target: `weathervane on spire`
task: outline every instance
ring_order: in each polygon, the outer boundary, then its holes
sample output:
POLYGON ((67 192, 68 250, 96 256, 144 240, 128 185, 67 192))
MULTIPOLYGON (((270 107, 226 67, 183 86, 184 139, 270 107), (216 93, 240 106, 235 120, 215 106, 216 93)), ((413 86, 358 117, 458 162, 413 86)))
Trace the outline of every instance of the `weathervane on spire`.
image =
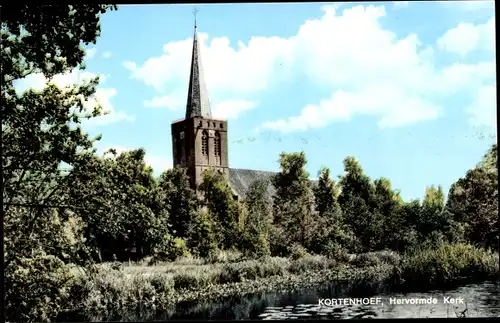
POLYGON ((196 29, 197 26, 196 19, 196 15, 198 11, 196 7, 196 5, 193 10, 194 20, 194 25, 196 29))

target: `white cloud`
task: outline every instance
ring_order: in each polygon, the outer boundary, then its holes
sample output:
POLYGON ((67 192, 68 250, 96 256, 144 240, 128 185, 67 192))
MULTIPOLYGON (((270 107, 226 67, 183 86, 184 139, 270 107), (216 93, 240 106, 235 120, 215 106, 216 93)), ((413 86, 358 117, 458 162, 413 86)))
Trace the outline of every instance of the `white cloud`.
POLYGON ((105 51, 102 55, 103 58, 107 59, 111 57, 112 56, 112 52, 110 51, 105 51))
POLYGON ((113 88, 97 88, 95 95, 95 99, 90 99, 86 104, 87 111, 91 109, 99 103, 103 108, 104 115, 86 120, 85 123, 90 126, 99 126, 118 122, 123 121, 133 122, 136 117, 129 115, 122 111, 116 111, 111 101, 112 97, 113 97, 117 94, 117 90, 113 88))
POLYGON ((50 83, 56 85, 62 89, 67 86, 73 85, 78 83, 85 82, 89 81, 99 75, 100 83, 101 85, 106 81, 106 77, 102 74, 97 75, 97 74, 85 71, 75 69, 70 72, 63 74, 55 75, 52 79, 48 80, 43 74, 39 73, 35 74, 31 74, 24 78, 14 81, 14 85, 17 92, 21 93, 29 89, 32 89, 36 91, 40 91, 44 89, 46 85, 50 83))
MULTIPOLYGON (((267 38, 263 37, 253 37, 247 45, 242 42, 238 42, 236 50, 232 48, 227 37, 214 38, 207 44, 208 35, 204 33, 199 33, 199 40, 201 44, 202 60, 209 92, 217 96, 221 91, 233 93, 249 93, 266 89, 271 81, 270 77, 273 70, 278 70, 280 63, 290 55, 290 49, 287 40, 276 37, 267 38)), ((173 85, 182 90, 187 90, 192 47, 192 38, 168 43, 163 46, 164 53, 160 56, 151 58, 139 66, 135 63, 127 61, 123 62, 124 67, 131 71, 131 77, 142 81, 147 85, 154 87, 159 92, 164 91, 168 85, 173 85)))
POLYGON ((420 99, 416 96, 410 96, 404 93, 396 86, 374 86, 355 92, 336 91, 329 99, 323 100, 318 104, 310 104, 303 108, 299 115, 278 120, 264 123, 261 128, 266 129, 273 129, 284 133, 298 131, 305 131, 311 128, 322 128, 335 121, 346 121, 357 115, 369 115, 381 117, 378 123, 380 127, 395 127, 404 125, 419 121, 435 119, 439 116, 439 107, 426 102, 420 99))
POLYGON ((477 50, 488 51, 492 51, 495 49, 494 38, 495 18, 493 17, 486 23, 477 25, 470 23, 459 23, 458 26, 447 31, 442 37, 438 39, 437 44, 438 48, 445 51, 462 55, 466 55, 477 50))
POLYGON ((97 53, 97 49, 94 47, 87 49, 86 52, 86 58, 89 59, 93 59, 91 58, 95 57, 96 53, 97 53))
POLYGON ((472 64, 456 64, 443 68, 437 68, 434 62, 434 49, 422 45, 417 35, 411 34, 399 40, 394 32, 382 28, 379 21, 385 14, 384 6, 358 6, 343 11, 341 16, 335 10, 325 9, 325 15, 320 19, 308 21, 300 27, 298 34, 293 40, 297 45, 305 74, 312 81, 323 87, 334 89, 331 97, 316 104, 306 105, 298 115, 264 123, 261 128, 273 129, 281 132, 302 131, 312 128, 324 127, 333 122, 350 120, 354 115, 369 115, 377 118, 379 127, 397 127, 425 120, 432 120, 443 114, 443 108, 436 103, 438 98, 445 98, 456 93, 471 93, 487 82, 495 79, 494 61, 472 64), (349 33, 341 32, 349 29, 349 33))
POLYGON ((178 110, 185 106, 186 100, 182 95, 167 95, 163 96, 156 96, 149 100, 144 100, 144 106, 150 108, 166 108, 173 111, 178 110))
POLYGON ((228 101, 223 101, 216 104, 213 108, 212 113, 215 118, 226 119, 236 119, 243 113, 252 109, 256 108, 256 103, 251 101, 239 100, 226 100, 228 101))
POLYGON ((496 83, 491 85, 483 86, 475 95, 473 99, 473 103, 466 109, 467 114, 469 114, 471 118, 470 120, 472 125, 480 127, 487 127, 496 130, 497 125, 496 124, 497 120, 496 109, 496 83))
MULTIPOLYGON (((292 49, 287 48, 288 41, 277 37, 268 38, 260 37, 253 37, 247 45, 239 41, 236 49, 231 48, 228 37, 214 38, 207 42, 208 35, 204 33, 199 33, 199 40, 201 44, 202 58, 206 81, 211 100, 214 117, 236 119, 240 114, 253 108, 254 104, 245 99, 246 95, 265 90, 276 79, 271 76, 279 75, 280 65, 288 59, 292 49), (234 96, 239 99, 233 100, 234 96)), ((163 46, 164 53, 160 56, 151 58, 139 65, 133 62, 127 61, 123 62, 123 66, 131 72, 131 77, 142 81, 147 85, 153 87, 158 92, 163 94, 168 87, 170 92, 165 95, 155 97, 143 103, 148 107, 166 107, 174 111, 185 106, 186 101, 192 46, 192 38, 168 43, 163 46)))
MULTIPOLYGON (((227 98, 237 98, 242 101, 277 84, 299 78, 331 93, 326 99, 305 106, 299 115, 267 122, 262 127, 286 131, 297 131, 326 126, 335 121, 346 120, 358 115, 367 115, 375 117, 380 127, 394 127, 437 118, 444 112, 436 102, 455 93, 469 94, 495 78, 494 60, 471 64, 458 63, 443 67, 436 64, 434 46, 423 45, 417 34, 409 34, 401 37, 381 25, 381 19, 387 15, 383 5, 356 6, 341 11, 335 6, 324 6, 322 18, 306 20, 299 28, 297 34, 288 38, 272 37, 254 37, 246 44, 240 41, 233 47, 225 36, 208 40, 208 34, 200 34, 202 56, 206 74, 207 83, 215 111, 219 103, 220 111, 230 111, 227 98)), ((186 92, 189 73, 192 39, 167 43, 161 56, 151 58, 140 64, 129 62, 122 63, 131 73, 131 77, 141 81, 168 97, 172 102, 174 96, 186 92)), ((493 34, 485 35, 494 25, 494 19, 487 24, 473 27, 478 36, 475 48, 492 48, 493 34)), ((454 48, 448 40, 447 50, 454 48)), ((153 105, 154 99, 148 102, 153 105)))
POLYGON ((393 9, 400 9, 407 8, 409 5, 409 1, 393 1, 393 9))
MULTIPOLYGON (((32 74, 23 79, 17 80, 14 83, 15 88, 17 93, 22 93, 28 89, 32 89, 36 91, 42 91, 49 83, 55 85, 62 89, 69 86, 89 81, 99 75, 89 72, 75 69, 70 72, 56 75, 50 80, 46 79, 43 74, 32 74)), ((84 106, 90 111, 93 107, 99 103, 107 114, 84 121, 84 123, 90 126, 99 125, 104 125, 124 121, 134 121, 134 117, 129 115, 122 111, 116 111, 110 100, 118 93, 115 88, 97 88, 96 92, 93 98, 88 99, 84 106)), ((106 79, 105 75, 99 74, 101 85, 105 83, 106 79)))

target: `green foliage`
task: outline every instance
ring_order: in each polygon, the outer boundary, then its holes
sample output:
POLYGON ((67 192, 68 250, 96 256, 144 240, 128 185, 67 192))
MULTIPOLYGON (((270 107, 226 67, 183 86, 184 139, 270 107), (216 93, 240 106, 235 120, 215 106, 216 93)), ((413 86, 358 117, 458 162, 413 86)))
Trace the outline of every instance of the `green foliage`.
POLYGON ((340 212, 340 207, 337 200, 339 194, 339 190, 335 183, 330 176, 330 171, 327 167, 322 167, 318 173, 319 177, 318 184, 314 189, 315 199, 316 208, 318 212, 320 217, 334 216, 340 212))
POLYGON ((159 183, 160 193, 170 216, 169 218, 172 231, 177 237, 188 238, 188 231, 194 220, 198 206, 198 200, 195 191, 191 189, 188 176, 185 169, 176 167, 165 172, 160 176, 159 183))
POLYGON ((350 258, 346 248, 341 244, 339 242, 333 241, 329 241, 326 245, 324 249, 323 253, 328 259, 332 259, 342 263, 344 262, 348 262, 350 258))
POLYGON ((217 240, 214 227, 214 222, 209 212, 202 209, 197 211, 193 220, 188 230, 187 237, 188 235, 187 244, 190 250, 196 255, 202 257, 208 257, 214 253, 217 249, 217 240))
POLYGON ((185 241, 179 238, 170 239, 166 238, 164 243, 161 244, 156 247, 153 254, 152 263, 163 261, 173 261, 179 258, 184 257, 189 257, 190 253, 185 241))
POLYGON ((400 257, 397 253, 389 251, 383 251, 379 252, 372 252, 360 254, 355 257, 351 262, 351 264, 361 267, 370 266, 378 266, 384 263, 392 265, 398 265, 400 262, 400 257))
POLYGON ((242 209, 239 203, 233 196, 232 191, 223 174, 210 169, 204 172, 203 182, 200 185, 199 189, 203 193, 208 210, 214 224, 212 227, 216 236, 219 247, 228 249, 241 243, 241 237, 240 218, 242 209))
POLYGON ((302 245, 298 244, 295 244, 291 246, 290 251, 290 255, 292 259, 296 260, 310 255, 309 254, 307 250, 302 245))
POLYGON ((401 251, 404 247, 404 217, 403 206, 404 204, 398 192, 397 192, 392 189, 390 180, 385 178, 381 178, 374 181, 375 190, 374 195, 374 216, 380 223, 380 238, 376 249, 388 248, 401 251))
POLYGON ((21 258, 9 263, 5 270, 5 290, 6 294, 5 313, 7 318, 12 321, 22 321, 26 322, 39 321, 49 322, 54 320, 57 315, 69 301, 73 276, 69 268, 63 261, 52 255, 48 255, 43 251, 39 249, 35 249, 30 258, 21 258))
POLYGON ((294 243, 299 243, 304 246, 308 246, 315 238, 317 232, 318 220, 318 215, 315 209, 314 200, 314 196, 308 179, 309 175, 305 169, 306 161, 304 152, 288 154, 281 153, 280 160, 281 171, 272 179, 276 192, 274 198, 274 224, 277 228, 272 235, 278 235, 274 249, 276 253, 281 254, 286 253, 283 242, 294 243))
POLYGON ((266 194, 269 183, 266 181, 257 181, 251 185, 244 202, 247 212, 246 216, 244 220, 243 241, 242 248, 248 255, 252 256, 261 257, 270 255, 269 234, 272 221, 272 201, 266 194))
POLYGON ((434 246, 425 248, 417 249, 413 252, 408 254, 403 258, 400 270, 400 276, 406 283, 425 284, 431 286, 442 285, 456 282, 462 280, 482 280, 497 277, 499 269, 499 261, 498 254, 466 244, 443 244, 437 248, 434 246))
POLYGON ((146 166, 144 159, 146 151, 139 149, 118 155, 113 151, 104 157, 84 155, 73 167, 72 173, 79 174, 86 173, 86 176, 75 176, 74 180, 68 184, 66 191, 71 196, 73 205, 82 206, 78 213, 87 224, 85 235, 89 246, 93 248, 95 259, 101 261, 138 259, 151 254, 157 247, 170 239, 170 225, 168 219, 168 212, 159 194, 159 190, 153 176, 151 168, 146 166))
POLYGON ((465 177, 460 179, 451 187, 446 205, 446 210, 455 222, 463 223, 461 228, 466 239, 487 248, 497 249, 499 244, 498 215, 498 177, 496 144, 488 152, 481 163, 475 168, 468 171, 465 177))
POLYGON ((345 174, 340 178, 341 192, 339 198, 339 202, 344 213, 344 217, 347 224, 352 229, 355 236, 359 237, 362 250, 367 251, 372 250, 380 245, 380 233, 382 229, 383 222, 380 213, 374 212, 373 207, 375 203, 375 186, 367 175, 365 175, 358 161, 352 157, 347 157, 344 161, 344 168, 345 174))

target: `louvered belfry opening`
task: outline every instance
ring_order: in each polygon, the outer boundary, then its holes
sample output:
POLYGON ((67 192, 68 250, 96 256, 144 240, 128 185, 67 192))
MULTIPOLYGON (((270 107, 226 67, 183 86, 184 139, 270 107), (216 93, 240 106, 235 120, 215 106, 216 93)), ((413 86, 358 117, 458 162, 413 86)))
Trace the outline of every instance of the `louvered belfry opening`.
POLYGON ((214 138, 214 154, 216 157, 220 157, 221 155, 221 140, 219 132, 216 132, 214 138))
POLYGON ((204 156, 208 156, 208 134, 206 130, 204 130, 202 134, 202 153, 204 156))

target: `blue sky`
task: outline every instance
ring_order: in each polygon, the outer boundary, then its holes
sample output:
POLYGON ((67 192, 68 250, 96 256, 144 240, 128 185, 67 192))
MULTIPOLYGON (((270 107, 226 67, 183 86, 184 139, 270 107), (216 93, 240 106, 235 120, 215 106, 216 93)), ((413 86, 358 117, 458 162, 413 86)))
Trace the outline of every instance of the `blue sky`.
MULTIPOLYGON (((217 117, 228 118, 230 167, 277 171, 280 152, 304 151, 308 159, 308 170, 314 178, 321 166, 328 166, 335 175, 343 173, 343 158, 350 155, 358 159, 367 174, 373 178, 388 177, 405 199, 422 198, 426 185, 442 185, 447 192, 450 185, 477 163, 496 138, 496 88, 494 40, 494 1, 473 1, 469 2, 412 2, 268 4, 197 5, 199 37, 204 41, 201 53, 213 112, 217 117)), ((85 72, 76 71, 56 77, 53 82, 64 84, 80 81, 97 74, 103 75, 96 98, 111 113, 85 124, 85 128, 91 135, 102 134, 103 138, 98 145, 101 151, 112 147, 124 150, 142 147, 146 149, 148 161, 158 173, 172 166, 170 125, 172 121, 183 117, 186 102, 193 29, 193 5, 122 5, 118 11, 106 13, 101 20, 102 33, 95 46, 88 47, 85 72)), ((17 83, 18 88, 41 87, 45 81, 42 76, 32 75, 17 83)))

